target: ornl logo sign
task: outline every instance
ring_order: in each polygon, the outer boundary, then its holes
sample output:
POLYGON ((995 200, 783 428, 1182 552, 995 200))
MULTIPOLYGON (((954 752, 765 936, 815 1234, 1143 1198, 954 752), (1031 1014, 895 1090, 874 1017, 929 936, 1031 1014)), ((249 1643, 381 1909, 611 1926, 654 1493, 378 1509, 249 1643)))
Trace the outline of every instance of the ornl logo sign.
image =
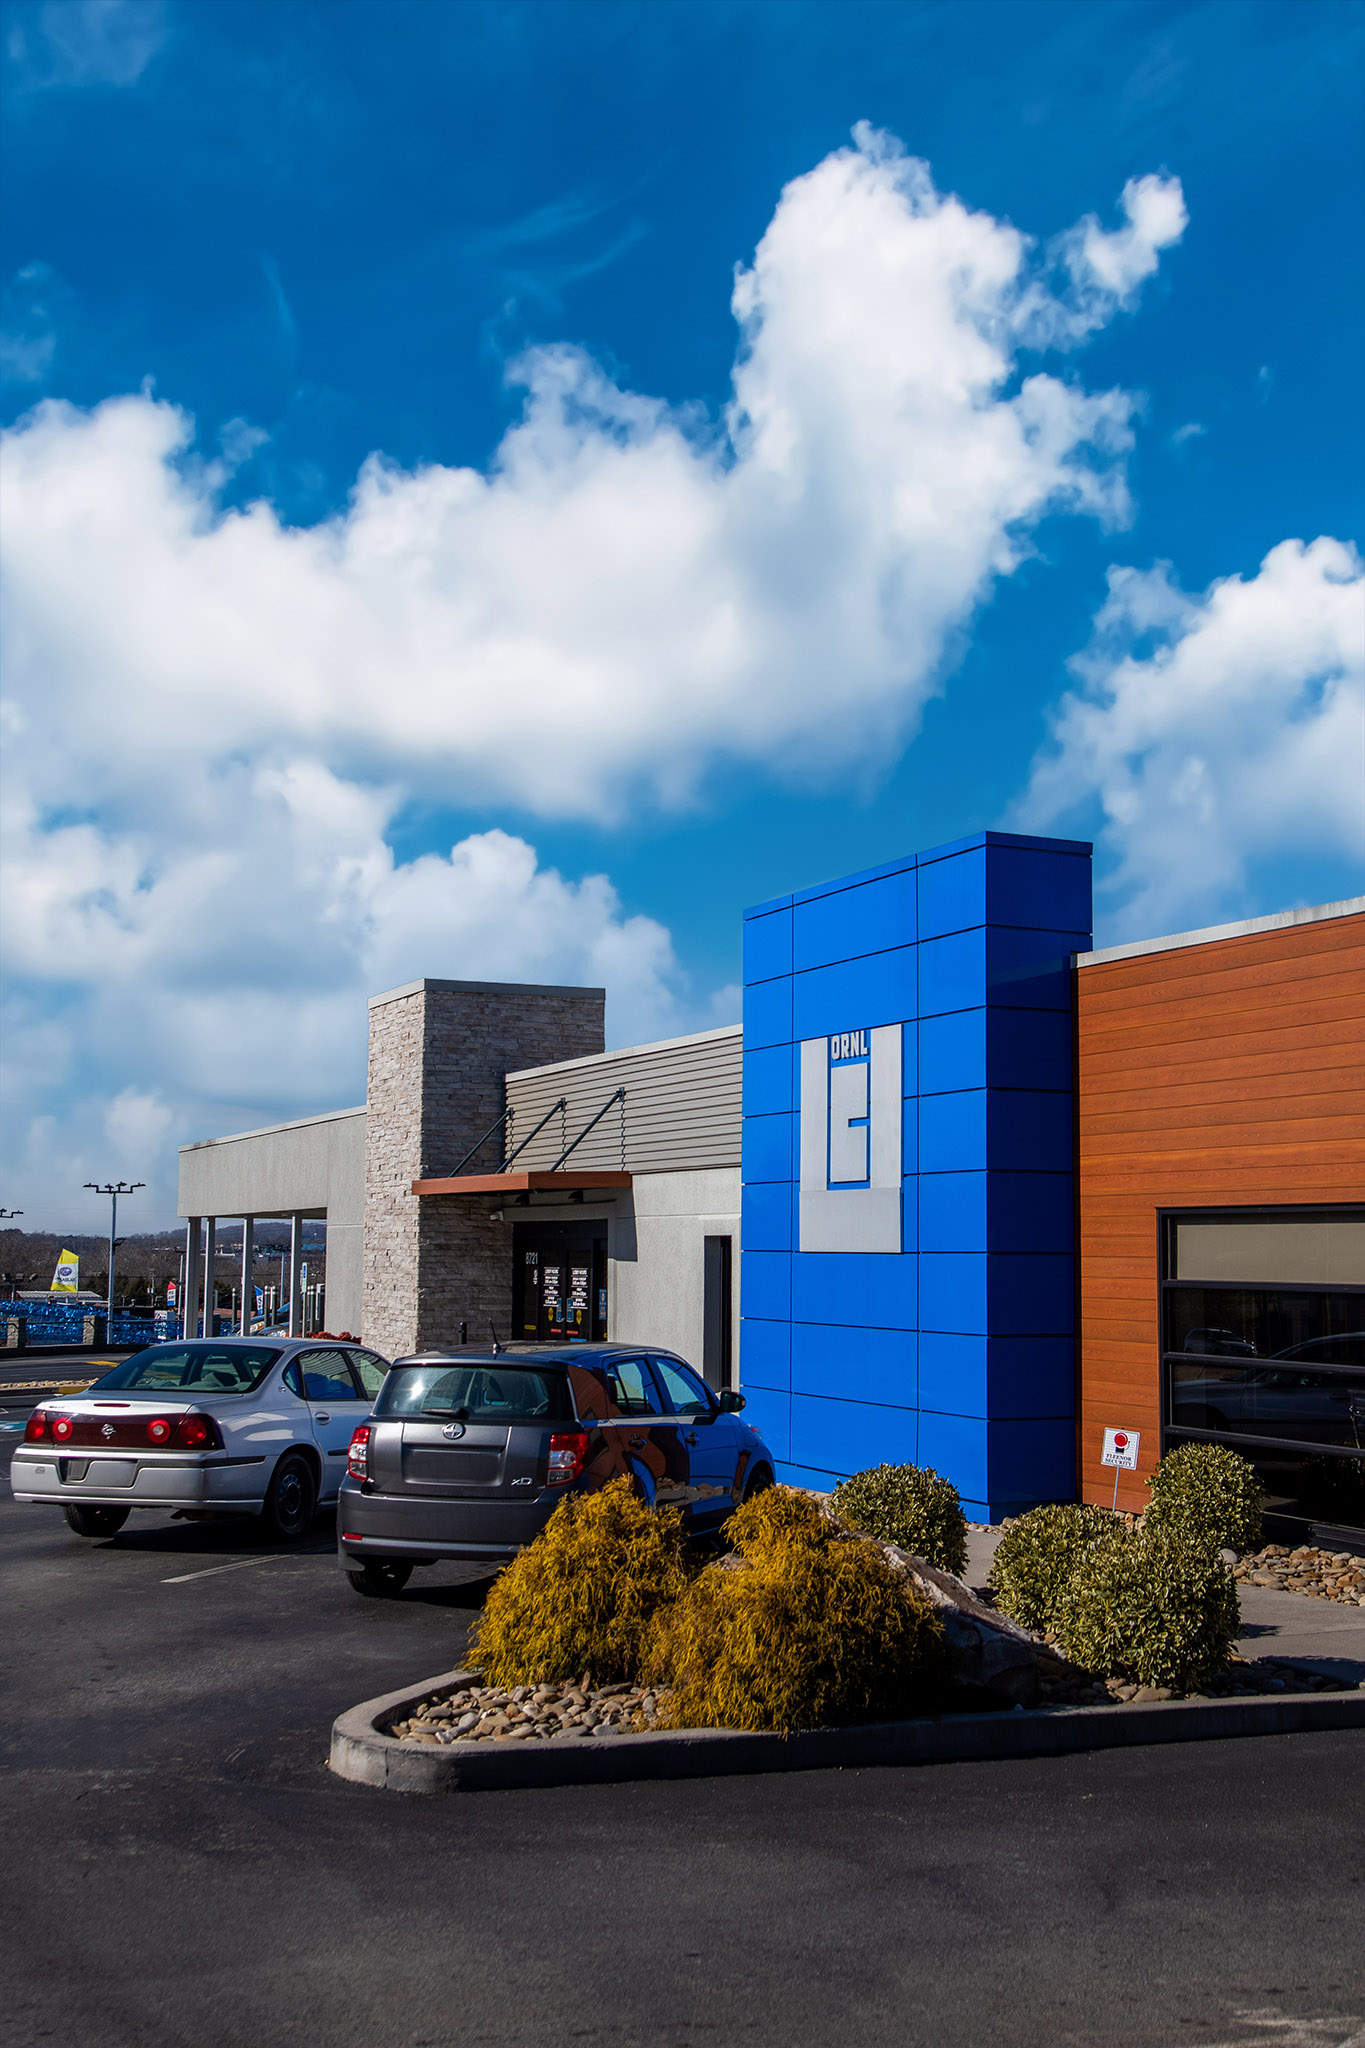
POLYGON ((800 1121, 799 1249, 804 1252, 902 1252, 902 1026, 897 1024, 807 1040, 801 1043, 800 1121))

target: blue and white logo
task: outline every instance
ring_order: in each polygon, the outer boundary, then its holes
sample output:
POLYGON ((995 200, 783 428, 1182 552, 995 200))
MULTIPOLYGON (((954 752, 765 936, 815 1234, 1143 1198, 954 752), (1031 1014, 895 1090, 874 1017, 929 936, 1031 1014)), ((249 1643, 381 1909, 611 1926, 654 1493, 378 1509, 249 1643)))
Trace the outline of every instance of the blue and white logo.
POLYGON ((799 1249, 804 1252, 902 1252, 902 1025, 896 1024, 803 1041, 801 1045, 800 1123, 799 1249))

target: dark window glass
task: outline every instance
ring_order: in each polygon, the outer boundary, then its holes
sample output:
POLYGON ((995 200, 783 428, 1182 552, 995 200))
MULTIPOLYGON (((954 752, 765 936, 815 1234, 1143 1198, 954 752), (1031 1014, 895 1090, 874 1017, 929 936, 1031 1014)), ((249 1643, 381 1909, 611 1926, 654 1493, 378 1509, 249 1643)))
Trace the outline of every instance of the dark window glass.
POLYGON ((518 1366, 487 1363, 463 1366, 426 1363, 395 1367, 388 1372, 375 1405, 376 1416, 429 1417, 484 1423, 572 1420, 567 1383, 561 1375, 518 1366))
POLYGON ((1365 1369, 1316 1370, 1296 1360, 1238 1362, 1213 1356, 1203 1363, 1177 1359, 1169 1361, 1169 1422, 1176 1427, 1365 1449, 1365 1369))
POLYGON ((653 1377, 643 1359, 614 1359, 606 1362, 605 1369, 611 1400, 617 1413, 627 1417, 661 1415, 663 1408, 653 1377))
POLYGON ((298 1361, 308 1398, 315 1402, 353 1402, 361 1397, 351 1375, 346 1352, 331 1350, 314 1350, 298 1354, 298 1361))
POLYGON ((302 1379, 297 1359, 293 1359, 285 1368, 281 1376, 282 1382, 287 1389, 300 1399, 304 1398, 302 1379))
POLYGON ((712 1411, 713 1404, 705 1389, 688 1368, 675 1361, 656 1357, 653 1362, 662 1381, 674 1412, 681 1415, 709 1416, 712 1411))
POLYGON ((1166 1351, 1198 1356, 1255 1357, 1296 1356, 1309 1345, 1316 1364, 1365 1364, 1365 1297, 1355 1292, 1265 1288, 1201 1287, 1178 1284, 1165 1288, 1166 1351))
POLYGON ((150 1347, 124 1361, 94 1383, 90 1391, 137 1391, 149 1393, 193 1392, 200 1395, 245 1393, 255 1390, 280 1355, 278 1347, 193 1343, 150 1347))
POLYGON ((352 1351, 350 1355, 352 1366, 367 1398, 372 1398, 378 1394, 388 1370, 386 1362, 376 1355, 365 1351, 352 1351))

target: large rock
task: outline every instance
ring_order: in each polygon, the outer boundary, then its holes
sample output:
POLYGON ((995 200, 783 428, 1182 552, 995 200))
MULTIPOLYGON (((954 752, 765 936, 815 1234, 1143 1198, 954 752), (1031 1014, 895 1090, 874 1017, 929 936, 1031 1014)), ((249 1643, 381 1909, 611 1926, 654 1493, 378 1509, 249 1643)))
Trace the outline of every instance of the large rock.
POLYGON ((888 1542, 878 1544, 892 1566, 908 1575, 938 1611, 954 1661, 954 1675, 961 1684, 980 1689, 1012 1705, 1033 1706, 1039 1699, 1041 1665, 1055 1665, 1058 1660, 1024 1629, 985 1605, 961 1579, 888 1542))

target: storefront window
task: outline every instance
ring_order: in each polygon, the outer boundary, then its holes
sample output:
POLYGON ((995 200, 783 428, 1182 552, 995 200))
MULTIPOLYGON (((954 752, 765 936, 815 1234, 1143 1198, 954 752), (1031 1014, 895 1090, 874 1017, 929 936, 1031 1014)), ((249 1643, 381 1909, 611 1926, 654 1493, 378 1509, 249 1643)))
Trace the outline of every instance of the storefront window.
POLYGON ((1168 1444, 1193 1437, 1230 1443, 1257 1464, 1271 1513, 1365 1527, 1365 1217, 1357 1212, 1259 1211, 1165 1218, 1162 1306, 1164 1433, 1168 1444))

